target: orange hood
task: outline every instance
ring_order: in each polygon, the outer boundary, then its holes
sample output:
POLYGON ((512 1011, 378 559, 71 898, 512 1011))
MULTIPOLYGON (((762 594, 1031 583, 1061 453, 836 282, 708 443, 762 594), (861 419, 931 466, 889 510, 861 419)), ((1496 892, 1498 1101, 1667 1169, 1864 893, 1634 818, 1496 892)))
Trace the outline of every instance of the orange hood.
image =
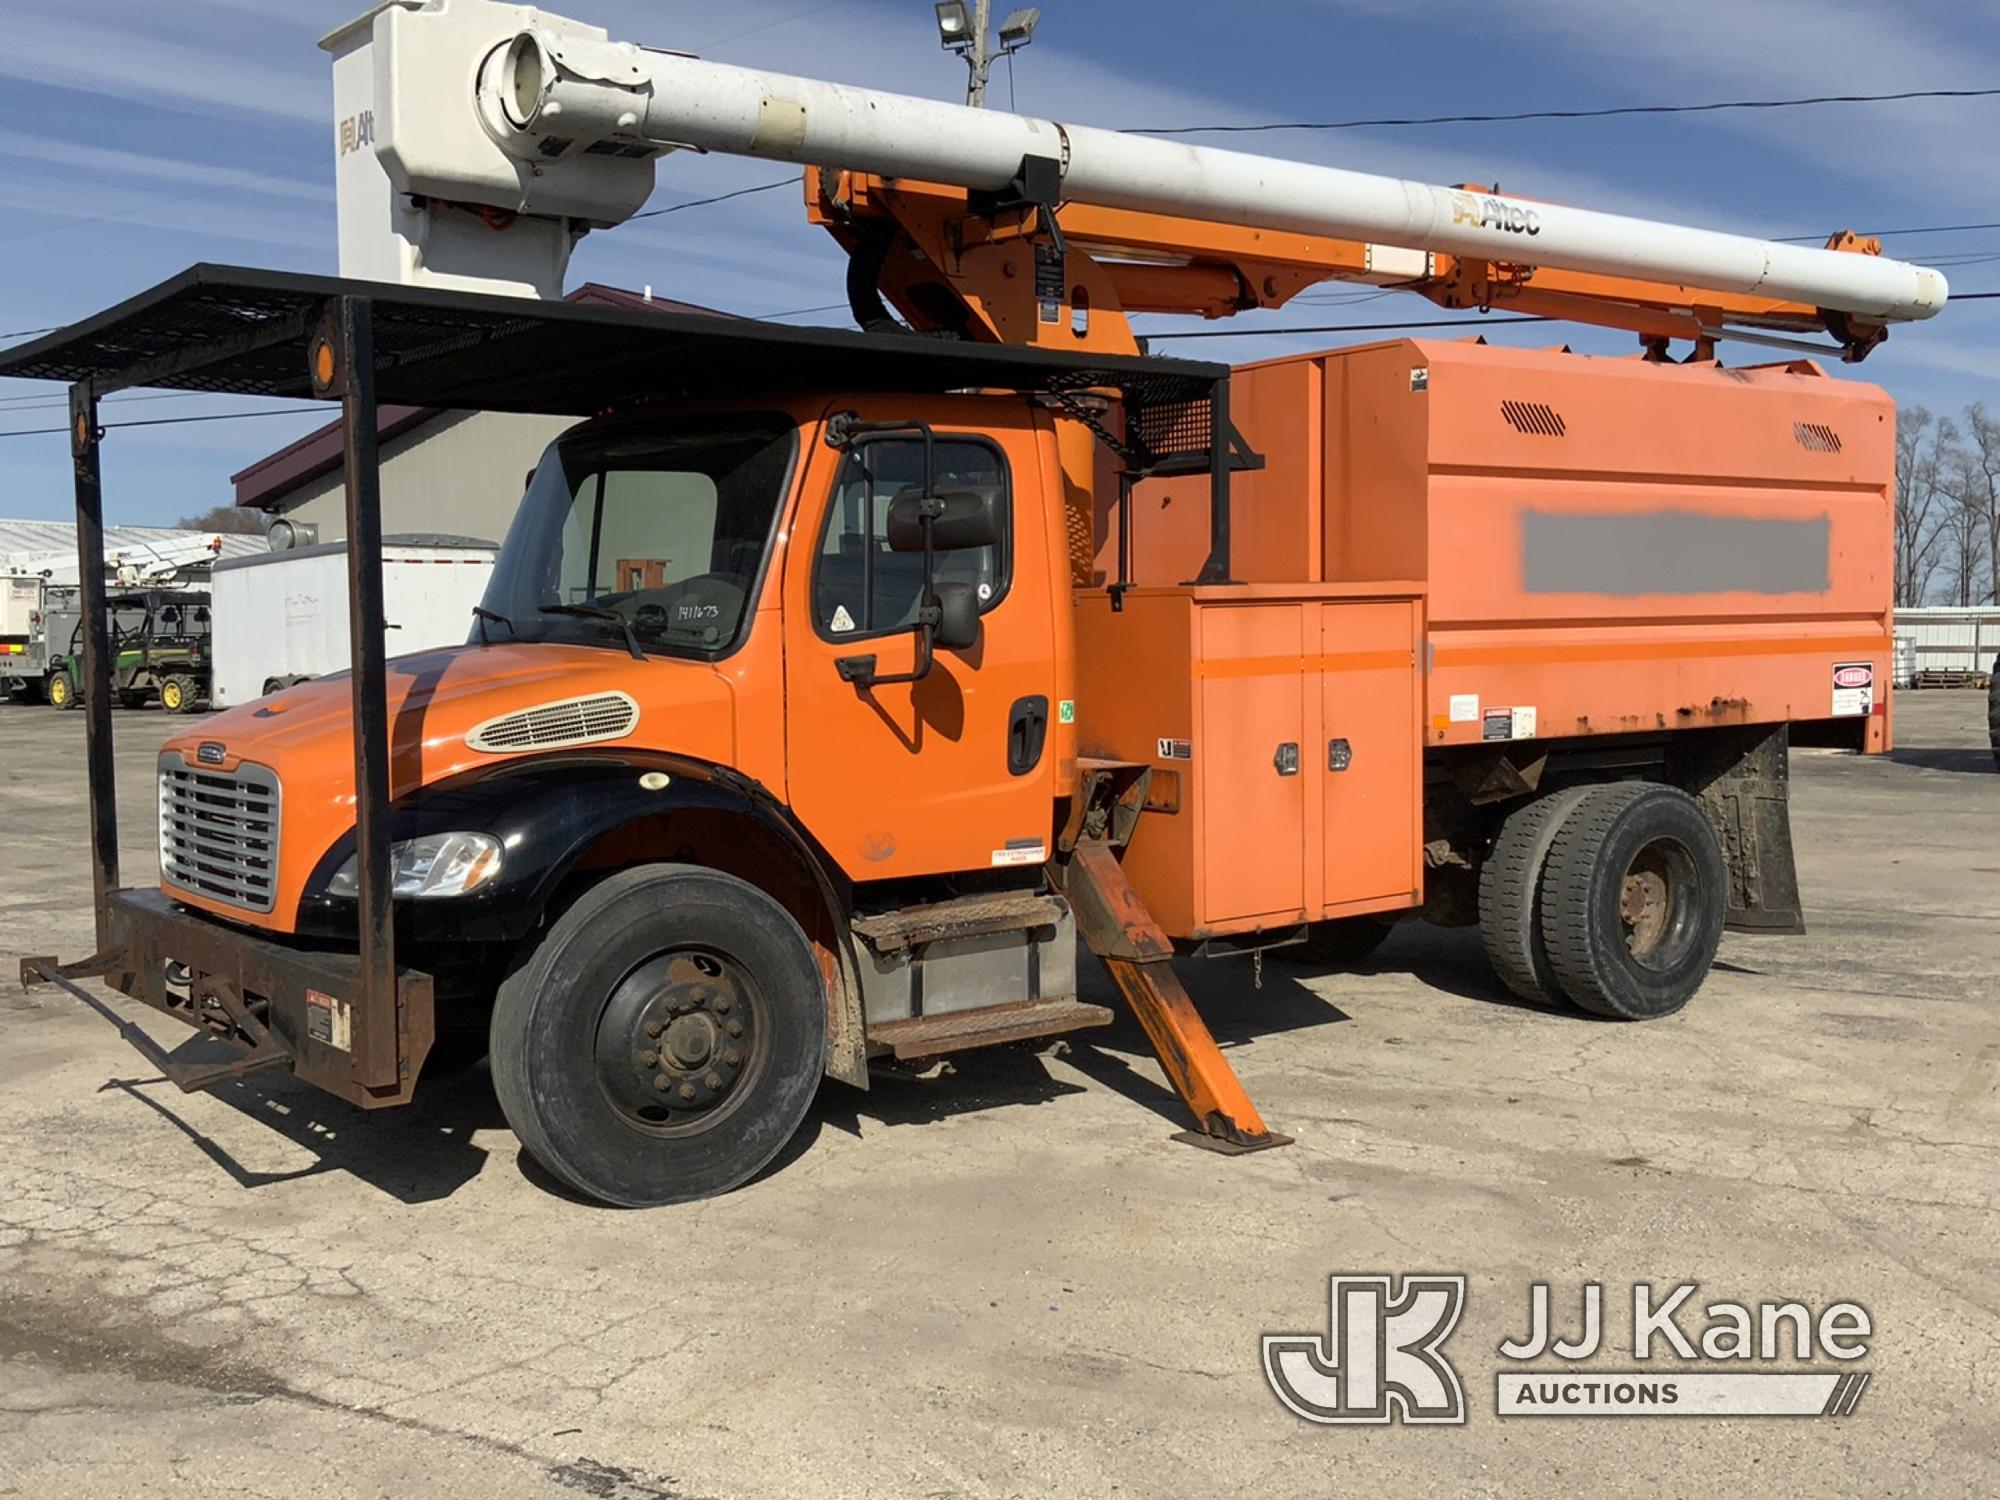
MULTIPOLYGON (((458 647, 392 659, 387 665, 392 798, 511 755, 473 750, 466 734, 487 720, 552 703, 609 692, 622 692, 638 703, 639 717, 629 735, 605 742, 677 752, 724 764, 735 763, 734 696, 731 684, 708 663, 653 657, 638 663, 622 650, 545 643, 458 647)), ((180 753, 191 766, 202 743, 222 745, 221 770, 249 761, 271 768, 281 782, 283 818, 278 897, 270 919, 219 906, 214 909, 238 920, 273 926, 287 925, 310 869, 353 825, 355 803, 350 673, 322 677, 213 716, 167 741, 161 753, 180 753)))

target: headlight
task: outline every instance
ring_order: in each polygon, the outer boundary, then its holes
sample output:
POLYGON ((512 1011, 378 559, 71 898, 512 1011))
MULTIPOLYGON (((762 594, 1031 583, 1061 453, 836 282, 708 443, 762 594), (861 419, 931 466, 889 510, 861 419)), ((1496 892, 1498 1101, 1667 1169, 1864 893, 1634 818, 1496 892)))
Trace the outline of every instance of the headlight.
MULTIPOLYGON (((395 897, 427 898, 457 896, 471 892, 498 875, 503 861, 500 842, 488 834, 458 830, 397 842, 390 846, 392 892, 395 897)), ((327 887, 328 894, 347 897, 358 896, 358 856, 351 856, 331 877, 327 887)))

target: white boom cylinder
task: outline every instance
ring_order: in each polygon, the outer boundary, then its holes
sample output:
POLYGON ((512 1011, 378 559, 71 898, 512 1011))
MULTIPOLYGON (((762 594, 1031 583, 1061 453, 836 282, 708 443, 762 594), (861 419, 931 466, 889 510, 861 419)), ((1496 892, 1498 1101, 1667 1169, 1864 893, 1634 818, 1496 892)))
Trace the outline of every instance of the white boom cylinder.
POLYGON ((513 136, 501 143, 524 161, 620 139, 998 191, 1013 182, 1026 156, 1056 159, 1065 201, 1338 237, 1479 259, 1553 267, 1797 302, 1871 321, 1910 321, 1932 317, 1948 300, 1947 279, 1937 270, 1875 256, 1776 243, 1755 238, 1015 115, 532 30, 522 32, 488 78, 501 95, 486 115, 513 136))

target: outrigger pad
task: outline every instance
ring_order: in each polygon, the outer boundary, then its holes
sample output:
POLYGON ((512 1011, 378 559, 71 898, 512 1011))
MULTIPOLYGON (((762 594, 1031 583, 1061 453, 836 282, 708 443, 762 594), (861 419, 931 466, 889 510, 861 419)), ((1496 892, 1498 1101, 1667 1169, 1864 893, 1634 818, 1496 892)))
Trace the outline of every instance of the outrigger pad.
POLYGON ((1294 1138, 1275 1132, 1267 1132, 1259 1138, 1237 1139, 1207 1134, 1193 1129, 1173 1132, 1170 1139, 1198 1147, 1220 1155, 1237 1156, 1294 1144, 1294 1138))

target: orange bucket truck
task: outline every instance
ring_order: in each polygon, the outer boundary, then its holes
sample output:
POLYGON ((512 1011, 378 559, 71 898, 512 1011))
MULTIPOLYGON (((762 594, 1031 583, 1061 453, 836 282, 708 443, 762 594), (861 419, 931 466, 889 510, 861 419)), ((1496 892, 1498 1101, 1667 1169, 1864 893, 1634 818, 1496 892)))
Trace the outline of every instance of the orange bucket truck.
MULTIPOLYGON (((81 550, 101 527, 99 400, 133 385, 337 400, 344 414, 354 672, 291 686, 176 733, 158 757, 159 882, 120 884, 107 695, 86 692, 98 951, 23 967, 99 1008, 183 1088, 284 1069, 366 1109, 407 1103, 439 1038, 477 1036, 522 1144, 567 1185, 611 1204, 656 1205, 728 1191, 774 1158, 827 1076, 865 1088, 872 1067, 1102 1025, 1112 1012, 1077 998, 1078 943, 1104 962, 1190 1112, 1189 1140, 1228 1152, 1279 1145, 1175 978, 1177 960, 1288 948, 1328 968, 1355 959, 1404 918, 1478 926, 1500 982, 1529 999, 1637 1021, 1671 1015, 1699 990, 1725 927, 1801 929, 1787 813, 1788 744, 1888 747, 1893 409, 1881 391, 1823 373, 1943 305, 1944 279, 1845 234, 1809 250, 1457 188, 1425 186, 890 95, 629 47, 584 24, 487 0, 394 0, 333 35, 343 278, 204 266, 0 359, 0 373, 70 383, 81 550), (637 212, 660 154, 687 147, 802 163, 806 214, 848 250, 855 333, 570 305, 557 300, 570 245, 637 212), (384 657, 376 407, 383 403, 575 415, 535 472, 463 647, 384 657), (1230 316, 1330 280, 1411 290, 1448 309, 1501 308, 1631 330, 1629 359, 1411 338, 1229 367, 1144 353, 1131 313, 1230 316), (94 979, 229 1046, 220 1063, 172 1055, 85 982, 94 979), (1779 347, 1778 362, 1725 368, 1718 342, 1779 347)), ((101 683, 109 647, 90 629, 86 673, 101 683)))

